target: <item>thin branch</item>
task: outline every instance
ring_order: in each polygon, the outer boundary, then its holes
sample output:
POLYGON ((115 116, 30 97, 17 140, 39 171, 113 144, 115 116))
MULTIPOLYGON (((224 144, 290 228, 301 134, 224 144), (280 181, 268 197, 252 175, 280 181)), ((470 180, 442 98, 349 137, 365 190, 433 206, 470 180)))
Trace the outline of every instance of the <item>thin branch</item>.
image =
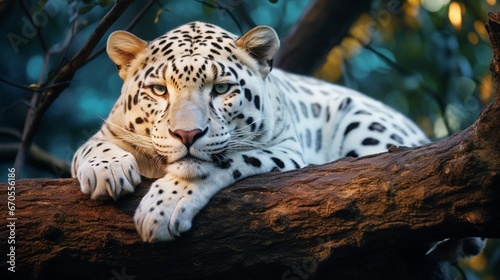
MULTIPOLYGON (((70 177, 70 164, 54 156, 47 152, 37 145, 33 143, 27 156, 27 162, 38 169, 43 170, 49 172, 58 177, 70 177)), ((12 162, 15 158, 19 147, 19 143, 10 143, 6 144, 0 144, 0 162, 6 162, 4 163, 12 162)))
MULTIPOLYGON (((133 27, 134 28, 139 21, 144 15, 148 10, 157 0, 150 0, 136 16, 129 24, 124 30, 130 31, 133 27)), ((90 62, 101 54, 106 50, 106 45, 102 46, 98 50, 91 54, 87 60, 84 65, 90 62)))
POLYGON ((104 17, 81 49, 69 62, 60 69, 51 82, 52 85, 59 85, 42 92, 35 92, 31 101, 31 106, 28 112, 21 141, 14 165, 17 171, 15 175, 20 176, 22 173, 22 168, 26 158, 26 150, 28 150, 33 140, 37 128, 45 112, 64 89, 69 85, 67 82, 71 81, 77 70, 82 67, 97 44, 109 28, 124 12, 135 0, 117 0, 109 12, 104 17))
MULTIPOLYGON (((39 169, 47 171, 59 177, 69 177, 71 172, 69 163, 54 156, 47 152, 37 145, 33 144, 30 150, 26 161, 39 169)), ((15 159, 17 151, 18 151, 19 143, 0 144, 0 162, 11 162, 15 159)), ((0 135, 11 137, 18 141, 21 139, 22 135, 20 131, 9 127, 0 127, 0 135)))
POLYGON ((0 82, 4 83, 13 87, 24 90, 33 91, 33 90, 25 86, 17 84, 6 79, 2 77, 0 77, 0 82))
MULTIPOLYGON (((78 10, 76 6, 76 4, 69 5, 73 11, 72 10, 71 16, 73 23, 66 36, 64 40, 60 45, 61 46, 55 47, 55 46, 50 49, 48 53, 48 56, 62 52, 64 52, 63 56, 56 69, 61 69, 64 64, 66 61, 66 56, 68 53, 74 38, 77 32, 78 28, 78 23, 76 19, 78 16, 78 10)), ((45 72, 46 68, 44 64, 44 68, 41 75, 45 76, 45 72)), ((42 85, 42 82, 38 83, 42 85)))
POLYGON ((129 31, 133 29, 136 26, 140 19, 142 19, 142 18, 149 9, 156 1, 157 0, 150 0, 142 9, 132 20, 129 24, 125 29, 125 30, 129 31))

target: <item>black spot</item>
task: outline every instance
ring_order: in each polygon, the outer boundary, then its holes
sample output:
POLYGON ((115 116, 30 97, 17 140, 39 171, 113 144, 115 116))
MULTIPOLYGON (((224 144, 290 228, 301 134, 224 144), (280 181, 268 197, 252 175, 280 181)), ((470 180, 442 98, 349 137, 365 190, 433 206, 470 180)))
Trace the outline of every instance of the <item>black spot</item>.
POLYGON ((157 201, 156 205, 160 205, 163 201, 164 200, 161 200, 157 201))
POLYGON ((242 175, 240 171, 236 169, 236 170, 233 171, 233 177, 235 180, 239 179, 242 175))
POLYGON ((308 118, 308 114, 306 105, 302 102, 299 103, 299 104, 302 112, 305 117, 308 118))
POLYGON ((190 190, 186 193, 190 195, 191 193, 192 195, 192 190, 190 190))
POLYGON ((353 150, 349 151, 346 155, 346 156, 353 157, 358 157, 358 154, 353 150))
POLYGON ((368 126, 369 130, 375 131, 382 132, 384 132, 386 129, 386 127, 381 124, 377 122, 372 122, 374 123, 371 123, 369 127, 368 126))
POLYGON ((132 109, 132 96, 130 95, 128 95, 127 108, 129 111, 132 109))
POLYGON ((217 155, 215 154, 211 156, 212 162, 217 165, 217 167, 221 168, 222 169, 228 169, 231 165, 231 161, 227 158, 221 155, 217 155))
POLYGON ((138 119, 137 117, 135 121, 136 123, 137 124, 142 124, 144 122, 142 118, 138 117, 138 119))
POLYGON ((104 149, 103 152, 103 153, 107 152, 111 150, 110 148, 106 148, 108 149, 104 149))
POLYGON ((348 98, 343 99, 340 105, 339 104, 339 109, 340 111, 344 110, 348 107, 352 100, 352 99, 348 97, 348 98))
POLYGON ((161 211, 160 214, 162 216, 166 215, 165 214, 164 211, 161 211))
POLYGON ((173 194, 177 194, 177 191, 175 190, 171 193, 173 194))
POLYGON ((347 127, 344 133, 344 136, 346 136, 349 132, 358 127, 359 127, 359 124, 361 123, 357 122, 353 122, 355 123, 350 123, 347 127))
POLYGON ((369 146, 377 145, 379 144, 379 140, 369 137, 367 138, 366 138, 362 141, 362 145, 369 146))
POLYGON ((245 163, 252 166, 257 167, 261 167, 262 164, 260 160, 254 157, 249 156, 245 155, 242 155, 245 163))
POLYGON ((144 76, 145 79, 154 69, 154 67, 150 67, 146 72, 144 76))
POLYGON ((392 134, 391 133, 390 138, 394 140, 398 143, 402 145, 404 144, 404 142, 402 138, 396 134, 392 134))
POLYGON ((245 96, 248 101, 251 101, 252 99, 252 95, 251 91, 247 88, 244 89, 245 96))
POLYGON ((154 211, 154 207, 151 207, 149 210, 149 212, 153 212, 154 211))
POLYGON ((91 148, 88 148, 90 149, 86 151, 84 155, 85 158, 92 150, 92 146, 91 148))
POLYGON ((358 110, 360 111, 357 111, 353 114, 359 115, 357 114, 368 115, 372 115, 371 113, 365 110, 358 110))
POLYGON ((222 49, 222 47, 218 44, 215 42, 211 42, 211 45, 217 48, 218 49, 222 49))
POLYGON ((313 116, 313 117, 318 118, 320 116, 321 110, 321 105, 318 103, 313 103, 311 104, 311 108, 313 116))
POLYGON ((254 98, 254 104, 257 110, 260 110, 260 98, 257 94, 254 98))
POLYGON ((123 187, 124 183, 124 179, 125 178, 121 177, 119 179, 120 186, 123 187))
POLYGON ((164 192, 161 188, 158 192, 160 194, 162 194, 164 192))
POLYGON ((316 131, 316 152, 319 152, 321 150, 322 146, 322 130, 321 128, 316 131))
POLYGON ((275 157, 271 157, 271 159, 275 164, 275 165, 281 169, 283 169, 285 166, 284 162, 281 160, 275 157))
POLYGON ((308 129, 306 129, 306 136, 305 134, 306 140, 305 138, 306 142, 306 146, 310 148, 312 144, 312 138, 311 131, 308 129))
POLYGON ((256 130, 256 125, 253 118, 251 117, 250 117, 245 120, 246 124, 251 126, 251 130, 252 132, 256 130))
POLYGON ((291 159, 291 160, 294 165, 295 169, 299 169, 300 167, 300 166, 295 160, 291 159))

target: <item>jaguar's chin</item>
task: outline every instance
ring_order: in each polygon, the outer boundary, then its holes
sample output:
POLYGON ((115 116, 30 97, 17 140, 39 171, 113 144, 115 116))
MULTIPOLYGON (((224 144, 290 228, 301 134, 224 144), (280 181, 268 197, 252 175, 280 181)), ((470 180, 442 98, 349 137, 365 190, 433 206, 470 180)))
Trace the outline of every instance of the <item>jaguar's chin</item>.
POLYGON ((203 163, 207 161, 189 155, 175 162, 168 165, 166 171, 171 174, 180 178, 188 180, 199 179, 203 179, 208 177, 209 173, 204 167, 203 163))

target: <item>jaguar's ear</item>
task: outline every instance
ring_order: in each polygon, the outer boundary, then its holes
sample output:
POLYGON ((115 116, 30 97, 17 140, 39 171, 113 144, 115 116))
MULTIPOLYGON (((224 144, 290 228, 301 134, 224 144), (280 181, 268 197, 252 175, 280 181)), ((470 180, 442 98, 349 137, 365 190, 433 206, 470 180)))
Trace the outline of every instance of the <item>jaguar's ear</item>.
POLYGON ((255 59, 256 59, 261 67, 261 73, 265 78, 272 68, 273 59, 278 50, 279 50, 280 42, 276 33, 271 27, 265 26, 259 26, 252 29, 245 34, 236 41, 237 45, 242 48, 255 59))
POLYGON ((124 80, 126 79, 127 71, 132 62, 137 56, 138 54, 142 53, 147 46, 148 46, 148 42, 145 41, 128 32, 124 31, 114 31, 109 37, 107 43, 107 52, 112 61, 117 65, 119 76, 124 80))

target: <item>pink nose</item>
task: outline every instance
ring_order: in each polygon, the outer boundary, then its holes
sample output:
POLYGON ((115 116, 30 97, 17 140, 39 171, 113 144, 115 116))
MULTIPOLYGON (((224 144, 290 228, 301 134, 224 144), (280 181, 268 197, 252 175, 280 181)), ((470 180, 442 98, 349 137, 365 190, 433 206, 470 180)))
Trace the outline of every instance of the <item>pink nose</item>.
POLYGON ((196 140, 200 138, 204 132, 202 130, 198 129, 187 131, 179 129, 174 130, 176 131, 169 131, 171 135, 179 139, 184 145, 188 147, 192 145, 196 140))

